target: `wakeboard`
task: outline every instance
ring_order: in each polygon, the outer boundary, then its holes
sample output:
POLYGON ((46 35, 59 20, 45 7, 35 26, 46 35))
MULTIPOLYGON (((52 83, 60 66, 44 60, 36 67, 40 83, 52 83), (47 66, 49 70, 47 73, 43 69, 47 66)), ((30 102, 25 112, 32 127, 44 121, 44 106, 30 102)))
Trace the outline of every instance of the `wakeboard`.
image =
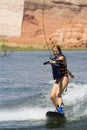
POLYGON ((63 123, 66 121, 65 115, 54 111, 49 111, 46 113, 47 123, 54 123, 58 124, 63 123))

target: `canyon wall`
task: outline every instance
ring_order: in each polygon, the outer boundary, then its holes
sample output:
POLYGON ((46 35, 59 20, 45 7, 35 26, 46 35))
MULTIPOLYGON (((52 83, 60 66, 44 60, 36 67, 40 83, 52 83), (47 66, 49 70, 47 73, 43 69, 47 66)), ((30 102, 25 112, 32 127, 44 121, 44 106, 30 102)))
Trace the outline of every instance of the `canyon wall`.
POLYGON ((1 37, 10 36, 20 36, 21 34, 21 28, 23 16, 24 2, 24 0, 0 0, 0 35, 1 37))
MULTIPOLYGON (((16 15, 15 12, 16 8, 15 8, 13 9, 13 13, 15 17, 16 18, 19 18, 19 20, 17 19, 17 22, 16 20, 12 18, 12 20, 11 27, 15 28, 15 32, 17 34, 13 34, 14 35, 18 35, 20 34, 19 26, 20 25, 23 13, 23 19, 21 32, 21 36, 16 38, 8 38, 8 41, 11 42, 18 42, 21 46, 24 42, 24 45, 29 46, 27 45, 32 44, 34 45, 40 43, 38 44, 42 44, 46 45, 46 40, 49 45, 58 44, 65 48, 73 48, 71 47, 80 48, 87 48, 87 14, 86 16, 87 10, 87 1, 85 0, 25 0, 24 2, 24 12, 22 12, 23 9, 22 4, 23 6, 23 1, 21 0, 17 0, 17 3, 16 1, 15 5, 17 7, 16 4, 21 6, 21 9, 18 8, 20 10, 16 15), (18 31, 19 29, 18 34, 16 29, 18 31), (13 21, 15 21, 14 23, 13 25, 13 21), (19 17, 20 14, 20 19, 19 17), (17 29, 16 27, 17 25, 17 29)), ((9 21, 5 24, 7 24, 6 28, 8 27, 9 21)), ((11 11, 9 17, 12 16, 12 12, 11 11)), ((10 32, 7 34, 12 35, 10 32)), ((9 0, 5 0, 8 1, 9 3, 9 0)), ((10 10, 6 11, 9 12, 9 11, 10 10)), ((8 19, 4 20, 7 21, 7 20, 8 19)), ((9 29, 13 29, 11 28, 9 28, 9 29)), ((1 12, 0 14, 1 16, 1 12)))
POLYGON ((26 41, 29 42, 37 43, 38 42, 43 42, 44 38, 44 34, 49 44, 59 44, 64 47, 66 48, 68 47, 87 48, 87 14, 86 16, 87 8, 87 1, 83 0, 36 0, 26 0, 24 6, 24 16, 22 30, 22 37, 26 37, 26 41))

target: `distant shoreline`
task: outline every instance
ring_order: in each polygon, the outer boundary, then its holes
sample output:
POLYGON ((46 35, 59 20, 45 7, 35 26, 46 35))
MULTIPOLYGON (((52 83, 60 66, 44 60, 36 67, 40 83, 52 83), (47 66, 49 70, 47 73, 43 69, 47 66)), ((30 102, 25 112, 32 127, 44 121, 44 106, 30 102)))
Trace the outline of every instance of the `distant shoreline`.
MULTIPOLYGON (((0 51, 10 50, 17 51, 42 51, 51 50, 52 46, 50 45, 48 46, 44 43, 39 43, 35 44, 31 43, 32 44, 17 43, 9 43, 3 39, 0 39, 0 51)), ((81 48, 77 47, 79 48, 74 47, 64 48, 60 45, 63 51, 64 50, 87 50, 87 48, 81 48)))
MULTIPOLYGON (((51 50, 51 49, 50 47, 49 50, 48 49, 48 48, 40 48, 26 47, 15 47, 7 46, 5 47, 0 47, 0 51, 12 50, 15 51, 48 51, 51 50)), ((83 50, 87 50, 87 48, 62 48, 63 51, 71 51, 69 50, 73 51, 75 50, 78 51, 83 50)))

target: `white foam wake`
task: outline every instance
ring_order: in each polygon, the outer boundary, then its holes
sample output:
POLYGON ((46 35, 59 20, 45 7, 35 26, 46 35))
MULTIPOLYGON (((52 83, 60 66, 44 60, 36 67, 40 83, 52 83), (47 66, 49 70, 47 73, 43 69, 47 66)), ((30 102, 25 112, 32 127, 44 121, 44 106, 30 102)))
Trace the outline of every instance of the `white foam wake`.
POLYGON ((64 96, 64 99, 67 105, 72 104, 77 104, 79 102, 84 101, 85 103, 87 96, 87 84, 83 84, 77 83, 79 84, 71 83, 70 83, 67 88, 68 90, 64 96))
MULTIPOLYGON (((65 110, 66 118, 68 118, 68 120, 77 120, 81 117, 87 117, 87 84, 82 84, 70 83, 68 86, 68 90, 63 96, 65 106, 65 110)), ((34 120, 45 120, 46 118, 46 116, 45 115, 47 111, 54 110, 54 107, 52 107, 53 105, 50 107, 43 108, 36 106, 34 108, 26 107, 26 106, 22 108, 17 108, 14 110, 15 109, 7 110, 9 109, 0 110, 0 121, 20 121, 31 120, 29 121, 34 120)))
POLYGON ((83 117, 83 118, 86 117, 87 117, 87 84, 83 84, 77 83, 79 84, 71 83, 68 85, 68 90, 64 96, 63 99, 64 97, 64 102, 66 107, 67 105, 66 114, 68 119, 71 120, 77 120, 83 117))
POLYGON ((44 108, 22 108, 18 110, 6 110, 0 111, 0 118, 1 116, 0 121, 17 121, 32 120, 45 120, 46 116, 45 116, 47 111, 51 109, 46 108, 42 109, 44 108))

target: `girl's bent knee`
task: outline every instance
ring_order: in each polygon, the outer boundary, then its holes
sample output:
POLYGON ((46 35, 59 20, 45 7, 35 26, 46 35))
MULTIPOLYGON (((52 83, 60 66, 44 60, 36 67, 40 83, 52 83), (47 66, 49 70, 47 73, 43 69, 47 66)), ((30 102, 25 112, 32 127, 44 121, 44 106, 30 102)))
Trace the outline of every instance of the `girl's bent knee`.
POLYGON ((50 94, 50 99, 52 100, 56 97, 54 95, 50 94))
POLYGON ((60 98, 61 97, 61 93, 57 93, 59 94, 56 96, 60 98))

